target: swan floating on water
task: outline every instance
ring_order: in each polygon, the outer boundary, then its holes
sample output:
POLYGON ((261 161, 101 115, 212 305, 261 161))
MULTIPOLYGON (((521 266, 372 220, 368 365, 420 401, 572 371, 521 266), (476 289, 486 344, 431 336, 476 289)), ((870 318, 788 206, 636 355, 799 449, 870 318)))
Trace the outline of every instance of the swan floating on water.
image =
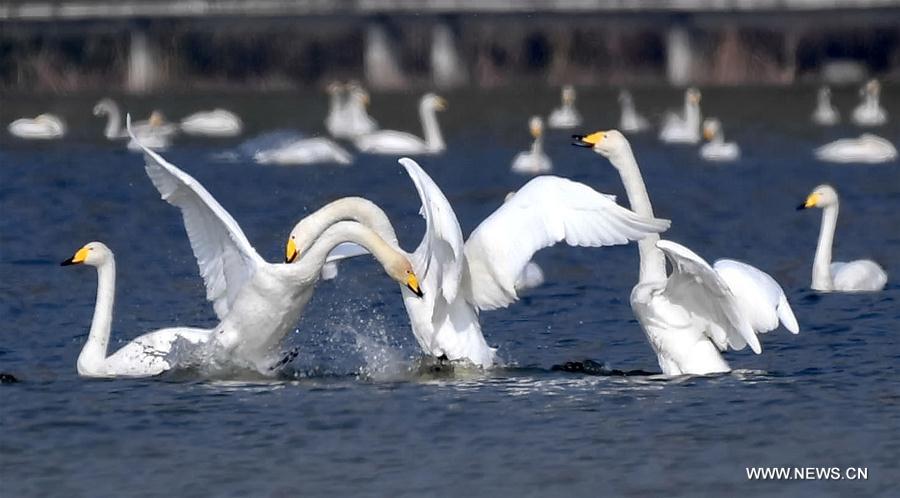
POLYGON ((817 105, 812 115, 812 121, 816 124, 823 126, 829 126, 837 124, 840 120, 840 115, 836 108, 831 104, 831 90, 827 86, 823 86, 818 90, 817 97, 817 105))
POLYGON ((701 138, 700 132, 701 118, 701 113, 699 105, 701 98, 701 92, 695 88, 688 88, 685 93, 685 98, 683 115, 680 116, 672 112, 666 114, 659 136, 662 141, 668 143, 678 143, 695 144, 699 142, 701 138))
POLYGON ((242 367, 269 374, 278 361, 278 348, 285 335, 294 327, 312 295, 325 263, 368 252, 374 255, 390 277, 414 293, 421 294, 416 277, 408 260, 366 226, 355 221, 339 221, 357 219, 377 229, 380 219, 370 220, 364 217, 368 211, 357 206, 370 202, 357 198, 341 199, 305 218, 313 223, 325 218, 328 223, 320 223, 321 229, 314 232, 294 233, 295 243, 309 247, 302 258, 292 264, 272 264, 263 260, 251 245, 235 220, 198 181, 146 147, 146 173, 165 201, 181 210, 185 228, 207 290, 207 297, 220 321, 216 327, 209 342, 213 352, 242 367))
MULTIPOLYGON (((480 311, 506 307, 518 299, 516 285, 527 264, 538 250, 565 241, 568 245, 594 247, 624 244, 669 227, 667 221, 640 216, 616 204, 614 199, 583 184, 552 176, 543 176, 532 179, 478 226, 464 244, 457 217, 442 191, 416 162, 407 157, 399 161, 414 182, 422 203, 421 212, 426 222, 426 233, 418 247, 409 257, 416 274, 421 276, 421 287, 424 297, 420 299, 408 289, 401 289, 415 338, 426 354, 452 361, 466 361, 485 369, 495 364, 495 349, 488 346, 482 333, 478 316, 480 311)), ((311 231, 309 222, 303 220, 293 230, 286 249, 286 260, 290 261, 306 251, 293 238, 311 231)), ((383 226, 376 231, 386 240, 395 239, 393 229, 383 226)))
POLYGON ((865 291, 881 291, 887 283, 887 274, 878 264, 870 260, 857 260, 849 262, 832 262, 832 249, 839 207, 838 195, 835 189, 828 185, 819 185, 810 193, 805 202, 798 206, 798 210, 813 208, 823 208, 821 228, 814 260, 811 286, 813 290, 822 291, 854 292, 865 291))
POLYGON ((224 109, 216 109, 209 111, 203 111, 192 114, 181 120, 180 127, 183 132, 189 135, 197 136, 220 137, 233 137, 238 135, 242 132, 243 124, 240 118, 232 112, 224 109))
POLYGON ((425 140, 409 133, 390 130, 381 130, 357 137, 354 142, 357 149, 361 152, 376 154, 401 155, 436 154, 443 152, 446 148, 437 120, 435 112, 446 110, 446 100, 432 93, 428 93, 420 99, 419 111, 424 133, 425 140))
POLYGON ((817 158, 824 161, 842 163, 866 163, 873 164, 891 161, 897 158, 897 150, 893 144, 885 139, 870 133, 866 133, 857 138, 840 139, 815 149, 815 154, 817 158))
POLYGON ((636 111, 632 96, 626 89, 619 92, 618 100, 620 104, 621 111, 619 123, 619 129, 625 133, 637 133, 649 128, 649 122, 636 111))
POLYGON ((543 120, 538 116, 533 116, 529 122, 529 128, 534 140, 530 151, 525 151, 521 152, 515 157, 511 167, 512 172, 534 175, 551 172, 553 167, 552 162, 548 156, 543 151, 543 120))
POLYGON ((52 114, 45 113, 32 118, 21 118, 11 122, 8 126, 9 133, 19 138, 26 139, 36 139, 40 140, 55 139, 63 137, 66 132, 66 127, 62 119, 52 114))
POLYGON ((169 370, 171 366, 167 357, 175 344, 180 340, 192 345, 204 344, 209 338, 212 331, 204 329, 180 327, 163 329, 141 335, 127 344, 111 355, 107 356, 115 294, 116 266, 112 251, 101 242, 91 242, 77 251, 74 256, 62 262, 62 266, 81 264, 97 267, 98 277, 97 298, 89 336, 77 360, 77 370, 80 375, 86 377, 144 377, 157 375, 169 370))
POLYGON ((341 146, 329 139, 321 137, 301 139, 276 148, 258 151, 254 154, 253 159, 259 164, 296 165, 303 165, 321 163, 351 164, 353 160, 353 156, 341 146))
MULTIPOLYGON (((171 138, 176 134, 178 129, 176 125, 166 122, 162 113, 158 110, 154 110, 146 121, 136 123, 131 126, 130 139, 127 145, 128 150, 135 152, 140 152, 143 148, 147 148, 155 150, 163 150, 169 147, 171 143, 171 138)), ((126 121, 130 121, 130 116, 126 114, 126 121)))
POLYGON ((325 121, 326 128, 330 135, 336 138, 351 139, 371 133, 378 129, 377 122, 368 114, 367 109, 370 99, 368 92, 358 84, 352 82, 346 85, 335 83, 330 84, 326 90, 329 95, 329 112, 325 121))
POLYGON ((887 123, 887 113, 884 108, 880 106, 879 100, 881 85, 877 80, 871 79, 860 91, 863 101, 853 110, 852 117, 852 121, 859 126, 879 126, 887 123))
POLYGON ((740 147, 734 142, 726 142, 722 130, 721 122, 715 118, 704 119, 703 128, 703 136, 709 142, 700 147, 700 154, 702 158, 709 161, 728 162, 739 159, 740 155, 740 147))
MULTIPOLYGON (((658 235, 652 234, 638 242, 640 258, 640 277, 630 296, 631 306, 655 353, 665 375, 703 375, 730 371, 730 367, 719 352, 730 348, 738 350, 748 345, 759 355, 761 348, 757 335, 778 328, 779 321, 794 334, 799 333, 799 327, 783 291, 775 280, 755 267, 734 260, 720 259, 712 266, 691 250, 672 241, 660 240, 658 235), (666 258, 672 266, 672 274, 666 275, 666 258)), ((584 136, 576 135, 574 145, 590 148, 607 159, 619 171, 633 211, 645 217, 654 216, 644 182, 628 141, 619 131, 613 130, 584 136)))
POLYGON ((559 129, 570 129, 581 125, 582 121, 582 117, 574 106, 576 95, 573 85, 564 85, 561 90, 561 106, 553 110, 548 117, 548 124, 550 128, 559 129))

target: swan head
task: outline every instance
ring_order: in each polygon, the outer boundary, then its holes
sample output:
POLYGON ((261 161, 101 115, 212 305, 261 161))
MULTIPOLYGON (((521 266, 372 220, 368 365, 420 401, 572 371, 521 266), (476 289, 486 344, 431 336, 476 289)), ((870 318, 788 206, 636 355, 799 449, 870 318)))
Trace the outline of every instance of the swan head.
POLYGON ((86 264, 92 266, 99 266, 109 260, 112 256, 112 251, 103 243, 94 241, 87 244, 81 248, 70 258, 60 263, 61 266, 66 266, 80 264, 86 264))
POLYGON ((370 96, 367 90, 364 89, 359 83, 351 81, 351 82, 347 84, 346 88, 351 98, 364 106, 368 106, 370 102, 370 96))
POLYGON ((162 126, 165 122, 164 116, 161 111, 157 110, 153 110, 148 120, 148 125, 155 127, 162 126))
POLYGON ((420 287, 419 281, 413 269, 410 261, 405 256, 399 256, 383 267, 387 274, 401 285, 407 288, 417 296, 421 298, 425 295, 420 287))
POLYGON ((570 105, 574 103, 576 98, 575 88, 571 85, 564 85, 561 90, 561 96, 563 104, 570 105))
POLYGON ((112 110, 115 104, 112 100, 108 98, 104 98, 97 102, 93 108, 92 112, 94 116, 99 116, 107 114, 112 110))
POLYGON ((818 185, 807 197, 806 200, 797 207, 798 210, 813 208, 823 208, 838 204, 838 196, 836 190, 828 184, 818 185))
POLYGON ((628 141, 622 133, 617 130, 611 130, 607 131, 600 131, 586 135, 573 135, 573 145, 581 147, 591 148, 596 152, 608 158, 618 155, 624 151, 630 151, 630 146, 628 141))
POLYGON ((536 139, 541 137, 543 134, 543 122, 541 116, 532 116, 529 121, 529 127, 531 135, 536 139))
POLYGON ((819 100, 823 100, 830 99, 831 95, 831 91, 829 87, 825 86, 819 88, 818 92, 818 96, 819 100))
POLYGON ((692 87, 687 90, 685 95, 688 103, 696 105, 700 103, 701 99, 701 92, 696 88, 692 87))
POLYGON ((631 103, 632 101, 632 97, 629 91, 625 90, 621 90, 618 96, 618 100, 620 104, 624 104, 631 103))
POLYGON ((433 93, 428 93, 421 98, 420 106, 424 108, 433 109, 438 111, 442 111, 446 110, 447 106, 447 101, 443 98, 433 93))
POLYGON ((334 81, 327 85, 326 89, 326 93, 333 96, 341 93, 344 87, 340 82, 334 81))
POLYGON ((704 120, 702 127, 704 139, 711 140, 720 133, 721 129, 721 122, 716 118, 708 118, 704 120))

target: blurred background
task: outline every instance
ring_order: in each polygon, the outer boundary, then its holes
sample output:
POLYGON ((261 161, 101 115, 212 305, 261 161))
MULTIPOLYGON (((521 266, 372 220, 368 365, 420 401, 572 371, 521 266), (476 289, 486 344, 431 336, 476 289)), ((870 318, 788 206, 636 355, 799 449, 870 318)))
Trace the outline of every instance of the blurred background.
POLYGON ((894 82, 900 75, 900 3, 896 0, 258 0, 239 1, 203 0, 3 0, 0 4, 0 93, 103 91, 133 93, 199 89, 284 90, 321 87, 334 80, 358 79, 373 90, 471 87, 486 88, 523 84, 599 86, 686 85, 788 85, 799 82, 855 85, 870 76, 894 82))

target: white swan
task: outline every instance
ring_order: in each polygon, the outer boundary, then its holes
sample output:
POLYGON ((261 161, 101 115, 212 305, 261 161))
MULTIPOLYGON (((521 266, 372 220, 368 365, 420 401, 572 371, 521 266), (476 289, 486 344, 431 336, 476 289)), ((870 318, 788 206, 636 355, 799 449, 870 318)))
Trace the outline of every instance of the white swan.
POLYGON ((817 148, 814 152, 817 158, 824 161, 842 163, 866 163, 873 164, 891 161, 897 158, 897 150, 893 144, 885 139, 869 133, 865 133, 858 138, 840 139, 817 148))
POLYGON ((298 243, 306 245, 307 236, 312 243, 304 258, 293 264, 272 264, 263 260, 251 245, 235 220, 196 180, 149 149, 145 148, 147 173, 164 200, 180 209, 188 236, 207 290, 207 299, 211 301, 220 323, 215 327, 210 343, 212 351, 241 366, 268 373, 277 360, 278 346, 285 335, 294 328, 318 281, 325 263, 366 252, 358 250, 360 245, 376 257, 390 277, 416 293, 421 293, 409 261, 367 227, 357 222, 333 223, 338 220, 358 219, 377 229, 379 220, 369 220, 362 218, 370 211, 356 206, 368 203, 359 199, 344 201, 317 216, 328 218, 330 229, 309 234, 297 233, 298 243), (345 241, 358 245, 341 245, 345 241))
POLYGON ((339 138, 345 137, 346 117, 346 97, 343 84, 337 82, 332 82, 326 88, 326 92, 329 98, 329 110, 325 120, 325 125, 326 129, 330 135, 339 138))
POLYGON ((837 124, 840 120, 840 115, 836 108, 831 104, 831 91, 827 86, 823 86, 818 90, 817 97, 817 105, 812 115, 812 121, 816 124, 823 126, 829 126, 837 124))
POLYGON ((62 262, 62 266, 81 264, 97 267, 98 279, 97 296, 93 318, 88 338, 77 360, 77 370, 79 375, 87 377, 142 377, 158 375, 172 368, 166 356, 179 339, 193 345, 205 343, 209 338, 211 330, 183 327, 162 329, 139 336, 111 355, 107 356, 115 294, 116 265, 112 251, 101 242, 91 242, 77 251, 74 256, 62 262))
POLYGON ((210 111, 203 111, 192 114, 182 119, 180 125, 181 131, 189 135, 198 136, 221 137, 233 137, 238 135, 242 132, 243 124, 240 118, 232 112, 224 109, 217 108, 210 111))
MULTIPOLYGON (((696 374, 701 375, 730 371, 730 367, 719 353, 729 347, 738 351, 748 344, 755 353, 762 352, 757 335, 777 328, 779 321, 794 334, 799 333, 799 327, 782 289, 769 275, 749 265, 734 260, 719 260, 712 266, 687 248, 670 241, 660 240, 658 235, 650 235, 638 242, 640 258, 640 277, 630 296, 631 306, 657 356, 660 367, 666 375, 696 374), (666 258, 672 264, 672 274, 666 274, 666 258)), ((644 217, 653 217, 653 210, 637 164, 628 141, 619 131, 612 130, 584 136, 575 136, 575 145, 591 148, 608 159, 619 172, 633 210, 644 217)))
MULTIPOLYGON (((94 116, 106 116, 107 120, 104 130, 104 136, 108 139, 112 140, 129 137, 123 128, 122 123, 122 117, 120 109, 116 102, 109 98, 103 98, 95 104, 92 112, 94 116)), ((131 124, 136 133, 140 133, 146 126, 147 122, 137 122, 131 124)))
POLYGON ((871 79, 860 91, 863 101, 852 111, 852 121, 859 126, 879 126, 887 123, 887 113, 884 108, 880 106, 879 100, 881 85, 877 80, 871 79))
POLYGON ((254 154, 253 159, 259 164, 296 165, 302 165, 320 163, 327 163, 350 164, 353 160, 352 155, 342 147, 330 139, 318 137, 301 139, 273 149, 259 151, 254 154))
POLYGON ((722 130, 721 122, 715 118, 704 119, 703 128, 703 136, 709 142, 701 146, 700 150, 700 154, 702 158, 709 161, 726 162, 737 160, 740 156, 740 147, 734 142, 726 142, 722 130))
POLYGON ((543 152, 543 120, 538 116, 533 116, 529 122, 529 128, 534 140, 530 150, 521 152, 515 157, 511 167, 512 172, 533 175, 547 173, 553 170, 552 160, 543 152))
MULTIPOLYGON (((421 211, 426 221, 426 234, 416 250, 409 256, 416 274, 421 276, 422 300, 407 289, 402 291, 414 336, 426 354, 455 361, 462 360, 484 368, 495 364, 495 350, 487 345, 482 333, 478 317, 479 311, 505 307, 519 299, 515 285, 534 252, 562 241, 572 246, 603 246, 623 244, 666 229, 669 222, 640 216, 616 204, 611 197, 600 193, 583 184, 552 176, 543 176, 531 180, 476 228, 465 245, 456 215, 441 190, 416 162, 407 157, 399 160, 414 182, 422 203, 421 211)), ((304 253, 302 247, 295 243, 295 235, 311 232, 308 221, 303 220, 292 230, 285 258, 289 261, 304 253)), ((382 233, 383 238, 390 239, 391 231, 382 233)))
MULTIPOLYGON (((140 152, 144 147, 156 150, 163 150, 169 147, 171 143, 171 138, 176 134, 178 129, 176 125, 166 122, 162 113, 158 110, 154 110, 146 121, 138 122, 130 126, 131 139, 127 145, 128 150, 136 152, 140 152)), ((126 121, 130 120, 130 116, 126 115, 126 121)))
POLYGON ((811 288, 820 291, 856 292, 861 291, 881 291, 887 283, 887 274, 878 264, 870 260, 857 260, 849 262, 832 262, 832 249, 839 207, 838 195, 835 189, 828 185, 819 185, 811 192, 805 201, 797 209, 822 208, 823 212, 819 237, 813 265, 811 288))
POLYGON ((661 140, 667 143, 682 143, 695 144, 699 142, 700 138, 701 113, 699 105, 701 98, 700 92, 695 88, 688 88, 685 93, 685 97, 683 117, 669 111, 665 117, 659 136, 661 140))
POLYGON ((648 121, 636 111, 632 96, 627 90, 622 90, 619 94, 618 99, 621 109, 619 124, 619 128, 622 132, 629 133, 641 132, 649 127, 648 121))
POLYGON ((357 83, 352 82, 346 85, 335 83, 330 84, 327 89, 329 96, 329 112, 325 121, 326 128, 330 135, 336 138, 351 139, 371 133, 378 129, 377 122, 368 114, 367 109, 370 99, 368 92, 357 83))
POLYGON ((419 112, 425 139, 420 138, 408 133, 390 130, 382 130, 357 137, 354 142, 359 151, 367 153, 396 155, 405 154, 411 155, 424 154, 437 154, 443 152, 446 148, 434 111, 446 110, 446 100, 430 92, 421 98, 419 105, 419 112))
POLYGON ((576 95, 573 85, 564 85, 561 90, 561 106, 553 110, 548 117, 548 124, 550 128, 559 129, 568 129, 580 126, 582 122, 582 118, 580 114, 574 106, 576 95))
POLYGON ((60 138, 66 134, 66 127, 61 118, 51 114, 41 114, 34 118, 21 118, 11 122, 8 126, 9 133, 19 138, 26 139, 55 139, 60 138))

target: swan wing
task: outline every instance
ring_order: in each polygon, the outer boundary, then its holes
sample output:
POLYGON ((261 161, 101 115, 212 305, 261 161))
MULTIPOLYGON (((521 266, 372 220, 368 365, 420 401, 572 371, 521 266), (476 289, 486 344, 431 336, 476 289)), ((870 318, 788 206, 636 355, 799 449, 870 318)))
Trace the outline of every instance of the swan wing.
POLYGON ((198 181, 145 146, 132 134, 129 128, 132 140, 142 147, 146 159, 145 170, 164 200, 181 210, 186 231, 206 287, 207 299, 212 302, 217 316, 221 319, 226 315, 239 291, 252 276, 258 266, 265 263, 252 246, 235 220, 198 181))
POLYGON ((701 322, 705 333, 720 350, 724 350, 728 347, 738 350, 749 344, 757 355, 762 351, 757 337, 750 322, 742 313, 735 296, 724 279, 701 257, 686 247, 668 240, 659 240, 656 245, 665 255, 673 268, 663 291, 670 302, 682 306, 701 322))
POLYGON ((670 223, 666 220, 644 218, 617 204, 614 197, 603 194, 584 184, 554 176, 541 176, 531 180, 485 220, 473 231, 465 245, 470 299, 479 309, 493 309, 505 307, 518 299, 516 283, 528 263, 537 251, 563 241, 572 246, 597 247, 624 244, 667 229, 670 223))
POLYGON ((790 332, 795 334, 799 333, 799 325, 782 288, 770 275, 750 265, 738 261, 727 259, 722 259, 715 262, 713 267, 721 279, 725 281, 736 298, 737 304, 743 314, 748 320, 756 333, 765 333, 777 328, 780 321, 790 332))
POLYGON ((412 262, 422 281, 431 282, 430 289, 439 289, 444 300, 449 303, 455 299, 461 278, 464 253, 463 237, 457 218, 448 200, 431 178, 415 161, 409 158, 402 158, 398 161, 405 169, 415 185, 422 203, 421 213, 426 221, 426 233, 422 241, 412 255, 412 262))

